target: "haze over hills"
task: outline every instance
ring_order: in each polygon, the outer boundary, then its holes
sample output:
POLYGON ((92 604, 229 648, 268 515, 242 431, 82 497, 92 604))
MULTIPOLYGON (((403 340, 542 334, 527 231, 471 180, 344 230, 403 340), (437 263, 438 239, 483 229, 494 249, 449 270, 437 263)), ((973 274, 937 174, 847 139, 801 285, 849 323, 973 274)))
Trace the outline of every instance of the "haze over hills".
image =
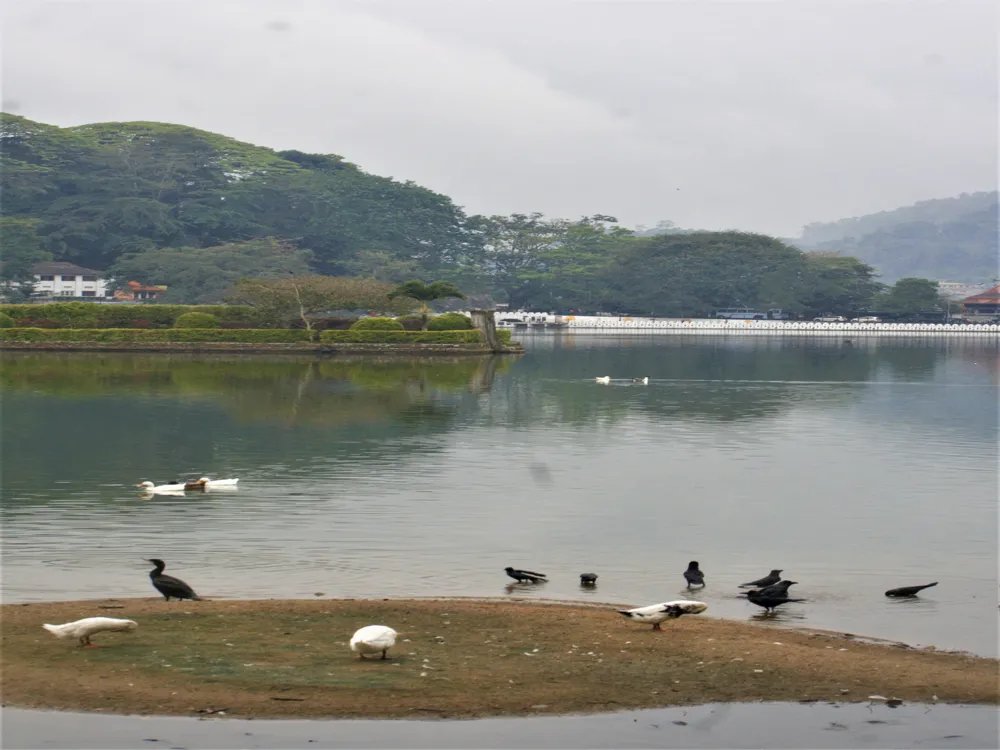
POLYGON ((801 237, 790 241, 802 249, 836 251, 858 258, 880 270, 880 280, 889 284, 902 277, 921 277, 944 281, 988 283, 998 275, 998 192, 964 193, 956 197, 923 201, 898 209, 825 223, 813 223, 804 227, 801 237))

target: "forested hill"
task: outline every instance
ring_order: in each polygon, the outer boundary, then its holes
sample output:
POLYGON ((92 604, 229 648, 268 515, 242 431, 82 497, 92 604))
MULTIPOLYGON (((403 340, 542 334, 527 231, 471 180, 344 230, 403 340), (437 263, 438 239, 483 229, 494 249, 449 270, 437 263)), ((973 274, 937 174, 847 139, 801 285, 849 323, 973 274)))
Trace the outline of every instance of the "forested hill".
POLYGON ((987 282, 998 274, 998 243, 997 238, 998 192, 978 192, 951 198, 924 201, 894 210, 828 223, 814 223, 804 227, 802 236, 793 243, 806 250, 836 250, 859 258, 877 268, 883 281, 890 282, 902 277, 924 277, 933 279, 975 282, 987 282))
POLYGON ((279 265, 284 257, 291 271, 300 271, 303 262, 324 273, 349 273, 360 260, 382 252, 435 266, 461 243, 463 213, 449 198, 414 184, 368 174, 339 156, 270 150, 190 127, 150 122, 108 123, 59 128, 3 113, 1 134, 2 158, 3 220, 7 236, 18 238, 16 249, 24 255, 29 246, 48 257, 106 271, 125 257, 139 256, 159 248, 211 248, 279 236, 295 243, 274 251, 279 265))

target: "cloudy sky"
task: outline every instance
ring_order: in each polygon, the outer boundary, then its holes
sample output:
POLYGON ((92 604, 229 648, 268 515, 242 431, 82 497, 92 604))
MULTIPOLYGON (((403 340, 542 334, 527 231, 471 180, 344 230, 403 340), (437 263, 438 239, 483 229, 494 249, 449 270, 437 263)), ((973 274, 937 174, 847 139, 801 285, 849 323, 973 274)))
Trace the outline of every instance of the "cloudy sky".
POLYGON ((925 199, 997 188, 997 6, 993 0, 757 0, 649 2, 567 0, 259 0, 5 0, 3 14, 3 98, 5 110, 62 126, 101 121, 152 120, 187 124, 271 147, 340 154, 371 172, 415 181, 449 195, 471 213, 533 212, 571 218, 596 212, 613 214, 628 226, 670 220, 684 227, 744 229, 794 237, 803 224, 888 209, 925 199))

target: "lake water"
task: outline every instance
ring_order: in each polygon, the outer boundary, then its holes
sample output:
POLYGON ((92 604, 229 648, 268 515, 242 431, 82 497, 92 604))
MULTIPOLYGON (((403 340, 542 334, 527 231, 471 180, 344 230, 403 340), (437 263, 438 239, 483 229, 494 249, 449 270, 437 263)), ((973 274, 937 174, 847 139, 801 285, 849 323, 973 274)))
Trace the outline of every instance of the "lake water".
POLYGON ((768 620, 996 655, 998 630, 997 341, 981 338, 883 340, 743 339, 544 334, 524 336, 527 352, 522 358, 387 360, 6 353, 3 358, 3 597, 5 601, 152 596, 144 558, 158 557, 204 596, 222 598, 472 596, 574 599, 639 605, 688 596, 681 573, 692 558, 700 561, 709 585, 693 596, 709 604, 708 616, 761 619, 762 611, 737 596, 737 584, 781 567, 806 603, 786 605, 768 620), (238 492, 143 497, 134 484, 203 476, 240 477, 238 492), (548 572, 551 582, 538 586, 507 586, 506 565, 548 572), (940 581, 915 601, 887 600, 886 588, 940 581), (596 589, 580 589, 579 572, 599 573, 596 589), (603 374, 616 378, 609 387, 593 382, 603 374))

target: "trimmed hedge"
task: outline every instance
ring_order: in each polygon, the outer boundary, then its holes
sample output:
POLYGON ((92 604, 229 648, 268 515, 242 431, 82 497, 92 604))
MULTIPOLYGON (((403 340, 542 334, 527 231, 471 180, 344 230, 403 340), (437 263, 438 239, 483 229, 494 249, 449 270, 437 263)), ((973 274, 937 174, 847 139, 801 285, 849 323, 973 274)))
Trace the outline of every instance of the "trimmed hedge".
MULTIPOLYGON (((478 330, 460 331, 352 331, 325 331, 320 334, 320 343, 340 343, 344 344, 355 343, 386 344, 475 344, 484 343, 481 334, 478 330)), ((510 343, 511 331, 497 331, 499 339, 505 345, 510 343)))
POLYGON ((11 316, 20 327, 65 328, 89 329, 100 328, 170 328, 182 314, 194 312, 214 315, 224 325, 250 325, 256 328, 266 328, 272 323, 256 309, 248 306, 230 305, 204 305, 200 306, 117 303, 66 302, 43 304, 0 304, 0 312, 11 316))
POLYGON ((198 312, 187 312, 179 316, 173 323, 173 328, 178 329, 214 329, 219 328, 220 323, 217 317, 211 314, 198 312))
POLYGON ((472 318, 458 313, 444 313, 444 314, 432 317, 429 321, 428 326, 428 330, 433 331, 467 330, 473 330, 472 318))
POLYGON ((189 343, 196 342, 263 343, 307 343, 313 341, 312 332, 303 330, 267 329, 169 329, 153 330, 131 329, 54 329, 32 328, 0 328, 0 341, 37 342, 128 342, 136 343, 173 342, 189 343))
POLYGON ((355 331, 404 331, 403 324, 393 318, 383 317, 365 317, 359 319, 351 325, 350 330, 355 331))

